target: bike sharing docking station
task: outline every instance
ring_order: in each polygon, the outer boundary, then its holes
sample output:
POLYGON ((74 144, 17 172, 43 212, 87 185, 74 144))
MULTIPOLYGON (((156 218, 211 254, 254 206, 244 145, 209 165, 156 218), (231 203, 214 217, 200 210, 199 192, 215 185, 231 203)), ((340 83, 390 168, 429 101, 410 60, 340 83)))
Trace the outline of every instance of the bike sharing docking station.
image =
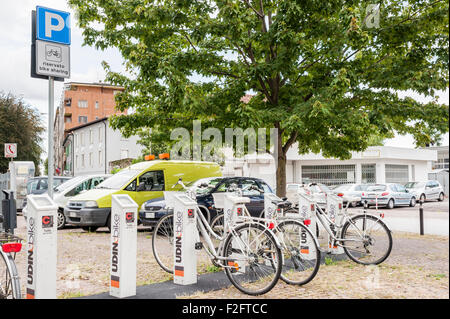
POLYGON ((224 232, 227 233, 230 231, 230 227, 234 226, 238 218, 243 216, 244 211, 245 207, 245 203, 249 203, 250 199, 247 197, 241 197, 232 192, 228 193, 213 193, 214 202, 221 202, 222 205, 219 204, 220 207, 215 208, 222 208, 224 213, 224 232))
POLYGON ((283 201, 279 197, 272 193, 264 193, 264 218, 268 219, 272 219, 276 218, 278 206, 273 202, 279 202, 283 201))
POLYGON ((111 220, 111 253, 110 276, 110 295, 115 297, 122 298, 136 295, 136 267, 137 245, 137 212, 138 206, 129 195, 123 194, 118 195, 112 195, 111 220))
MULTIPOLYGON (((298 200, 299 216, 303 221, 304 225, 308 227, 314 235, 316 232, 317 222, 315 217, 316 203, 310 198, 302 193, 298 193, 298 200)), ((302 230, 301 235, 301 252, 305 259, 316 259, 316 251, 311 250, 311 247, 316 247, 307 239, 309 238, 304 230, 302 230)))
POLYGON ((28 209, 27 214, 27 276, 26 299, 56 299, 56 275, 57 253, 57 225, 56 220, 58 207, 48 195, 27 195, 27 202, 28 209))
MULTIPOLYGON (((333 194, 328 193, 326 196, 326 212, 331 221, 334 223, 339 219, 339 224, 342 220, 342 215, 343 203, 343 199, 333 194)), ((345 253, 342 247, 337 245, 331 237, 332 236, 328 235, 328 253, 334 254, 336 255, 345 253)), ((331 224, 331 229, 336 235, 336 230, 331 224)))
POLYGON ((196 215, 197 203, 189 197, 184 192, 166 191, 165 190, 164 195, 167 207, 173 208, 174 262, 174 272, 173 283, 181 285, 189 285, 197 283, 197 267, 196 238, 197 226, 196 215))

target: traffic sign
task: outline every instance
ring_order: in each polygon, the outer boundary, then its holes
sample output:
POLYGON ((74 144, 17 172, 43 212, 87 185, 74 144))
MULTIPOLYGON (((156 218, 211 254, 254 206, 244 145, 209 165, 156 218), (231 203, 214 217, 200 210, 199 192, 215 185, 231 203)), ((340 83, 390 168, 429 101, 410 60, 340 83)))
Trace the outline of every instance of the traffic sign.
POLYGON ((68 45, 70 45, 71 41, 70 22, 70 13, 62 11, 39 6, 36 7, 37 20, 36 18, 37 28, 37 40, 40 40, 53 42, 68 45))
POLYGON ((17 144, 15 143, 5 143, 4 146, 4 156, 7 158, 16 158, 17 156, 17 144))
POLYGON ((40 75, 53 76, 55 77, 68 78, 70 77, 70 48, 69 46, 51 42, 36 40, 36 73, 40 75))

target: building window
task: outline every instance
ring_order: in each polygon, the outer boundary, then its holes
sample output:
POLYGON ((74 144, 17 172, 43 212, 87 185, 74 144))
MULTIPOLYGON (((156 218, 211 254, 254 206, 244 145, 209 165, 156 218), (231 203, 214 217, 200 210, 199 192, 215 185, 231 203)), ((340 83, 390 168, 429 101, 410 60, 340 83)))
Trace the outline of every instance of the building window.
POLYGON ((64 100, 64 105, 67 107, 71 107, 71 105, 72 99, 70 98, 68 98, 64 100))
POLYGON ((409 172, 408 165, 404 165, 386 164, 385 167, 385 175, 386 183, 395 183, 404 184, 408 182, 409 180, 409 172))
POLYGON ((102 151, 100 150, 98 151, 99 161, 99 166, 101 167, 103 162, 102 153, 102 151))
POLYGON ((103 136, 102 132, 102 128, 100 125, 98 128, 98 139, 100 143, 102 140, 102 136, 103 136))
POLYGON ((433 161, 432 168, 433 169, 448 169, 449 167, 449 158, 440 158, 436 161, 433 161))
POLYGON ((83 153, 81 156, 81 167, 84 168, 85 166, 85 157, 83 153))
POLYGON ((89 166, 92 167, 93 167, 93 154, 91 151, 89 154, 89 166))
POLYGON ((70 116, 66 116, 65 119, 65 123, 72 123, 72 117, 70 116))
POLYGON ((79 116, 78 118, 78 122, 81 123, 87 123, 88 119, 87 116, 79 116))
POLYGON ((90 136, 90 144, 93 144, 94 142, 93 132, 90 128, 89 132, 90 136))
POLYGON ((99 107, 99 102, 97 101, 95 101, 95 109, 98 109, 99 107))
POLYGON ((80 146, 84 146, 84 133, 80 133, 80 146))
POLYGON ((361 167, 361 182, 364 183, 376 183, 376 164, 362 164, 361 167))
POLYGON ((302 176, 302 182, 305 183, 312 183, 310 182, 322 183, 326 185, 336 185, 348 183, 355 183, 355 165, 313 165, 309 166, 301 166, 302 176))
POLYGON ((86 100, 79 100, 78 103, 78 107, 81 108, 88 108, 88 101, 86 100))
POLYGON ((78 168, 79 168, 78 154, 77 156, 76 154, 75 159, 75 167, 78 168))

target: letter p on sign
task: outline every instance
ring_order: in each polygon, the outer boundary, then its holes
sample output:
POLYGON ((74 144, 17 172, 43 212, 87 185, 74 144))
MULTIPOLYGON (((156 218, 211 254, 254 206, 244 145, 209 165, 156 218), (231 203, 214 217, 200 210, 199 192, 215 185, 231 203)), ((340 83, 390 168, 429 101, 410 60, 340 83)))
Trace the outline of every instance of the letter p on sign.
POLYGON ((53 42, 68 45, 70 45, 71 38, 70 37, 70 13, 53 9, 37 6, 36 9, 36 21, 37 39, 40 40, 53 42))

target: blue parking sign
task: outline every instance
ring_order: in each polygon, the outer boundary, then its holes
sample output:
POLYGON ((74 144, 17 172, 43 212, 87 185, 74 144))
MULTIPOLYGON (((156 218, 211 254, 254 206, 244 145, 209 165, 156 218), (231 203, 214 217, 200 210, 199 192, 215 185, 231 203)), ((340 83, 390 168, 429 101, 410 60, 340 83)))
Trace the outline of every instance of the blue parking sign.
POLYGON ((70 45, 71 40, 70 31, 70 13, 44 7, 38 6, 36 8, 36 35, 38 40, 41 40, 59 43, 61 44, 70 45))

